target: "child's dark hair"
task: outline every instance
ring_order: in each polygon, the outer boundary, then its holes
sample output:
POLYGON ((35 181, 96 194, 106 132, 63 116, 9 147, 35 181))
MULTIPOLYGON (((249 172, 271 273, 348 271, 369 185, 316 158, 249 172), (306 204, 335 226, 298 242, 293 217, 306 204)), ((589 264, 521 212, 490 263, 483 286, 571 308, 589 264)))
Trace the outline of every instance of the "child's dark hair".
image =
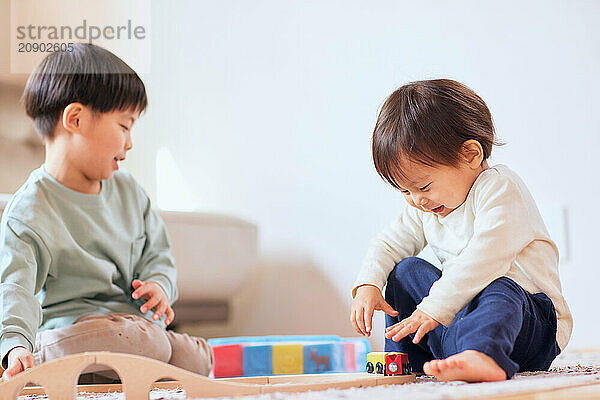
POLYGON ((43 59, 30 76, 23 94, 23 101, 28 115, 33 119, 36 131, 44 138, 52 138, 61 114, 65 107, 71 103, 78 102, 91 108, 94 112, 99 113, 121 110, 134 110, 141 113, 147 107, 147 98, 144 84, 136 72, 114 54, 98 46, 90 44, 72 44, 72 51, 61 51, 52 53, 43 59))
POLYGON ((400 87, 387 98, 380 111, 373 134, 372 151, 375 167, 380 176, 394 187, 399 188, 398 177, 408 178, 402 169, 403 161, 411 161, 431 166, 440 165, 458 166, 461 156, 461 149, 464 142, 474 139, 482 145, 485 160, 490 156, 493 144, 501 144, 495 140, 494 128, 490 112, 484 101, 473 90, 458 82, 447 79, 439 79, 413 82, 400 87))

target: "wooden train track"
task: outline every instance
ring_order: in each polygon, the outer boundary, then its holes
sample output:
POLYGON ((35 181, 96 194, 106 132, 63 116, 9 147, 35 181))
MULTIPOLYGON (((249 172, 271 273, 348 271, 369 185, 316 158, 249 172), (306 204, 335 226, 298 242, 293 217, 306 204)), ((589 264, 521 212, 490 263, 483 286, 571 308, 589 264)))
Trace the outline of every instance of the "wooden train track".
POLYGON ((172 389, 179 388, 186 390, 186 396, 198 398, 251 395, 278 392, 300 392, 314 390, 339 389, 374 386, 386 384, 401 384, 414 381, 415 375, 385 376, 362 373, 346 373, 249 377, 218 379, 208 378, 156 360, 141 356, 108 352, 91 352, 68 356, 38 365, 21 373, 7 381, 0 384, 0 400, 15 400, 18 395, 33 394, 47 394, 50 400, 75 400, 78 392, 98 392, 119 391, 125 393, 127 400, 149 400, 149 391, 154 388, 172 389), (114 385, 76 385, 82 371, 90 365, 102 365, 113 369, 120 377, 122 384, 114 385), (39 386, 25 388, 30 382, 39 386), (155 382, 162 379, 170 379, 166 382, 155 382))

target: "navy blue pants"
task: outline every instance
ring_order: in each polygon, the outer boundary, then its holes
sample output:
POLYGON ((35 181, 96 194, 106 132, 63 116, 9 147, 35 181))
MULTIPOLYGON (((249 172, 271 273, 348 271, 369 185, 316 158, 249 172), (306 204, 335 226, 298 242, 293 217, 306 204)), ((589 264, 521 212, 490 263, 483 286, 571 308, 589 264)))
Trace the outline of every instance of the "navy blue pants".
MULTIPOLYGON (((458 313, 452 323, 447 327, 440 325, 425 335, 418 344, 413 344, 414 333, 396 342, 386 338, 385 351, 407 352, 413 371, 422 372, 424 363, 433 359, 442 359, 466 350, 475 350, 490 356, 506 373, 509 379, 518 371, 547 370, 554 359, 560 352, 556 339, 557 320, 554 307, 550 299, 543 293, 529 294, 510 278, 502 277, 492 282, 458 313)), ((385 296, 386 301, 399 313, 397 317, 392 317, 386 314, 386 326, 390 326, 411 315, 423 298, 427 296, 433 283, 441 277, 441 271, 423 259, 412 257, 401 261, 389 275, 385 296)))

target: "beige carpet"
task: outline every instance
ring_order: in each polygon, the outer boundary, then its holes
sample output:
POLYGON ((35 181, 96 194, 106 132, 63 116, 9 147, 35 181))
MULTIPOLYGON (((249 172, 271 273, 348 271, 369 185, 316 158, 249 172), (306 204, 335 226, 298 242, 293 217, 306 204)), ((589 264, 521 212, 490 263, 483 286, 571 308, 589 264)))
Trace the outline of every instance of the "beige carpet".
MULTIPOLYGON (((523 373, 517 374, 511 381, 489 383, 469 384, 461 382, 443 383, 426 376, 418 377, 415 383, 404 385, 396 385, 366 388, 357 388, 342 390, 332 390, 291 394, 280 393, 256 396, 236 397, 241 400, 319 400, 327 399, 364 400, 396 398, 401 399, 453 399, 517 394, 573 386, 590 383, 600 383, 600 350, 593 351, 569 351, 556 358, 549 372, 523 373)), ((149 398, 155 400, 162 399, 186 399, 185 392, 172 390, 152 390, 149 398)), ((111 393, 109 394, 80 394, 79 399, 92 400, 125 400, 123 393, 111 393)), ((46 398, 45 396, 20 396, 19 399, 33 399, 38 400, 46 398)))

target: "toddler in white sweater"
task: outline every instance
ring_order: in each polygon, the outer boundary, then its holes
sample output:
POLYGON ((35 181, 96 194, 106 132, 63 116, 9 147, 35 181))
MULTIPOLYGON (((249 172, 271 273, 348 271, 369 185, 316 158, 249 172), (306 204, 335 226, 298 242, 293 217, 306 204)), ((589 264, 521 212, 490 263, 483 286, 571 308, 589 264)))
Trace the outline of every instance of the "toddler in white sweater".
POLYGON ((354 286, 351 320, 356 330, 363 335, 370 335, 374 309, 386 312, 386 351, 407 352, 413 368, 443 380, 490 381, 509 379, 518 371, 545 370, 567 344, 572 330, 572 317, 562 294, 558 271, 558 252, 546 229, 535 203, 523 181, 505 165, 489 166, 487 160, 496 141, 490 112, 482 99, 466 86, 451 80, 440 79, 407 84, 391 94, 381 109, 373 135, 373 156, 376 169, 385 180, 403 193, 408 204, 401 216, 373 240, 354 286), (429 244, 442 265, 441 270, 417 256, 429 244), (387 283, 384 299, 381 291, 387 283))

